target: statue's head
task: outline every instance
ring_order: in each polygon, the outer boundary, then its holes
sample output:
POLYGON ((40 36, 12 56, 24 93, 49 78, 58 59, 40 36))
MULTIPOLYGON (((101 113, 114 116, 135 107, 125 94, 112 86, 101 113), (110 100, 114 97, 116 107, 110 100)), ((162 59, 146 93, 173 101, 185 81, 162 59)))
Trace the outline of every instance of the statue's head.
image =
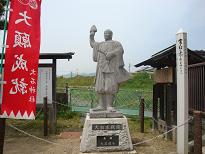
POLYGON ((108 29, 104 31, 104 35, 105 41, 112 40, 113 32, 109 29, 108 29))

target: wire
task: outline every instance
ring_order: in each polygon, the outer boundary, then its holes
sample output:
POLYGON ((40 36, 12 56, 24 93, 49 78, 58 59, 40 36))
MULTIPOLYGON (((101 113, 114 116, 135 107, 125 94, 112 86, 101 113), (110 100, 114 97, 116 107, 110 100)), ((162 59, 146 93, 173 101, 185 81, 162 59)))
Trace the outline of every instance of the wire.
POLYGON ((184 125, 190 121, 193 120, 193 117, 190 118, 184 122, 184 123, 173 128, 166 132, 164 132, 164 133, 159 135, 147 140, 144 140, 144 141, 133 144, 133 146, 136 146, 142 144, 147 143, 155 139, 165 135, 174 130, 184 125))
POLYGON ((34 138, 38 140, 44 141, 44 142, 59 146, 64 147, 68 148, 67 147, 67 146, 59 144, 59 143, 54 142, 47 140, 44 139, 33 135, 26 132, 10 124, 9 123, 9 127, 10 127, 16 130, 17 131, 22 133, 30 137, 34 138))

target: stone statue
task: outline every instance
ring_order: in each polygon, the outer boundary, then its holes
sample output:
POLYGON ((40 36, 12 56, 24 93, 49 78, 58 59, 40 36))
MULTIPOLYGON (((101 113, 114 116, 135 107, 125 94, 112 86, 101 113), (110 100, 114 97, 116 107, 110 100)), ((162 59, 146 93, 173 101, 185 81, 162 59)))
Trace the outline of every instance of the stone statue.
POLYGON ((105 30, 104 35, 105 41, 101 42, 96 42, 94 38, 96 31, 97 33, 97 27, 93 25, 90 30, 90 45, 93 49, 93 58, 94 62, 97 62, 97 66, 95 82, 95 91, 97 92, 99 100, 99 103, 97 108, 93 109, 93 111, 105 111, 115 112, 115 110, 113 107, 113 103, 115 96, 116 93, 118 92, 119 84, 129 79, 130 77, 129 73, 124 69, 123 55, 124 51, 122 46, 120 42, 112 40, 113 32, 110 30, 105 30))

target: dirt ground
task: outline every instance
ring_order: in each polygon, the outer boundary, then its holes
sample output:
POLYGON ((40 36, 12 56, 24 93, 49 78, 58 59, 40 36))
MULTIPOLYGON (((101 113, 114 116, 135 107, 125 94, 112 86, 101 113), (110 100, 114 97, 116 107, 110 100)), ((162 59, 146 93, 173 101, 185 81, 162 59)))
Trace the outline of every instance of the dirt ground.
MULTIPOLYGON (((40 137, 55 143, 47 143, 31 137, 29 137, 24 134, 20 133, 16 130, 12 130, 12 128, 7 128, 6 133, 4 147, 4 154, 78 154, 80 153, 79 149, 81 132, 74 132, 64 131, 57 135, 50 135, 46 138, 42 136, 42 134, 43 130, 39 136, 40 137)), ((163 138, 158 138, 152 141, 141 145, 135 146, 134 147, 135 151, 136 149, 137 154, 172 154, 176 153, 176 147, 174 143, 163 138)), ((135 142, 139 142, 153 137, 158 135, 157 133, 153 133, 152 131, 148 132, 148 131, 144 133, 142 133, 136 132, 131 134, 134 143, 135 142)), ((129 153, 127 152, 123 152, 123 154, 129 153)), ((36 136, 36 132, 33 132, 34 135, 35 133, 36 136)), ((33 133, 29 132, 31 134, 33 133)))

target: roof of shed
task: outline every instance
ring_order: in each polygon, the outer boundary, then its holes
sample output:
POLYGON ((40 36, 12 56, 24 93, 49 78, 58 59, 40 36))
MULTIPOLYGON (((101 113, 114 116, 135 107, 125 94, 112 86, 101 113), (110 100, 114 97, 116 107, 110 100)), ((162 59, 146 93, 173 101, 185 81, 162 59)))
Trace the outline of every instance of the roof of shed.
MULTIPOLYGON (((72 52, 68 52, 70 53, 40 53, 39 59, 68 59, 69 60, 73 58, 71 57, 75 54, 72 52)), ((0 57, 1 59, 1 55, 0 53, 0 57)))
MULTIPOLYGON (((175 44, 171 46, 162 50, 151 56, 152 57, 142 62, 135 65, 135 67, 146 66, 148 65, 153 67, 154 68, 161 68, 169 66, 176 66, 176 46, 175 44)), ((193 50, 188 49, 188 61, 189 65, 198 63, 205 62, 205 57, 204 57, 196 51, 191 51, 193 50)), ((203 53, 205 53, 203 50, 202 49, 203 53)))

